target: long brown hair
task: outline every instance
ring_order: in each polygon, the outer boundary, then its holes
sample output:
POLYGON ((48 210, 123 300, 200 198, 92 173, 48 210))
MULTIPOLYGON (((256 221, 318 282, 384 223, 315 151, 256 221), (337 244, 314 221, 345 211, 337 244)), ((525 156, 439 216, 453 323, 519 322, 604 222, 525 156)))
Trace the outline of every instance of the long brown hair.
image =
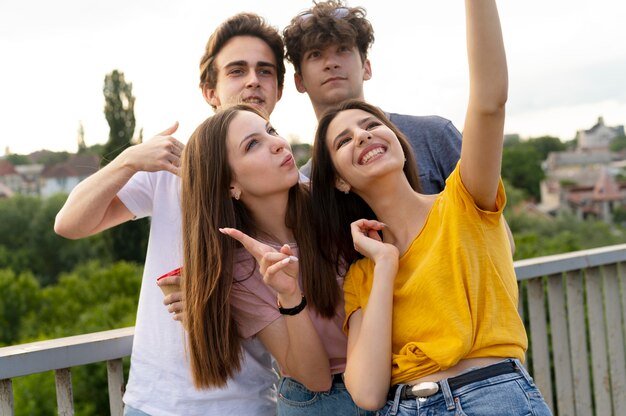
POLYGON ((356 109, 365 111, 374 116, 391 129, 398 139, 403 150, 406 159, 403 170, 412 188, 417 192, 421 191, 417 166, 411 146, 405 136, 386 116, 384 112, 377 107, 360 100, 353 99, 344 102, 326 111, 318 123, 313 150, 311 175, 312 203, 315 208, 314 217, 317 233, 317 244, 320 249, 322 258, 332 265, 336 265, 338 274, 342 269, 347 270, 347 266, 363 256, 355 250, 350 230, 350 223, 362 218, 376 219, 376 215, 365 201, 356 194, 352 192, 345 194, 335 188, 337 172, 332 160, 328 147, 326 138, 329 125, 339 113, 347 110, 356 109))
MULTIPOLYGON (((232 174, 228 161, 226 141, 230 124, 239 111, 249 111, 266 118, 259 110, 243 104, 224 109, 205 121, 195 130, 183 152, 181 168, 182 183, 181 198, 183 242, 183 292, 185 299, 185 316, 188 333, 188 347, 194 385, 200 388, 221 387, 240 370, 242 361, 241 340, 232 312, 229 299, 232 286, 235 282, 233 272, 234 250, 241 246, 235 240, 218 232, 221 227, 235 227, 253 237, 257 235, 257 229, 249 210, 242 202, 231 198, 230 189, 232 174)), ((316 232, 313 226, 313 217, 309 189, 298 183, 289 189, 288 207, 285 223, 293 232, 299 247, 300 271, 303 282, 303 290, 309 302, 322 317, 333 317, 340 298, 340 293, 333 267, 317 258, 315 246, 316 232)))

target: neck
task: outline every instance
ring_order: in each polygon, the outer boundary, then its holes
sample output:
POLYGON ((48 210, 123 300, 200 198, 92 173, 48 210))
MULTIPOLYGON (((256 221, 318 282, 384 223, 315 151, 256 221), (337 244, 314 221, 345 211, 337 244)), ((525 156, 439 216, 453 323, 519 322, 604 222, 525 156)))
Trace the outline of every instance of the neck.
POLYGON ((325 101, 316 101, 318 102, 311 101, 316 117, 318 122, 328 109, 332 108, 340 104, 345 100, 352 99, 365 100, 364 95, 362 90, 361 93, 351 97, 343 97, 340 99, 334 100, 330 99, 325 101))
POLYGON ((369 182, 365 191, 355 191, 371 207, 379 221, 384 222, 387 226, 383 231, 383 238, 385 242, 395 245, 403 253, 420 232, 432 205, 433 197, 414 192, 402 170, 398 175, 391 175, 369 182))
POLYGON ((251 197, 244 202, 250 211, 254 219, 257 229, 258 237, 262 239, 268 238, 275 242, 280 244, 294 242, 294 237, 292 231, 285 225, 288 203, 288 191, 286 192, 260 198, 251 197))

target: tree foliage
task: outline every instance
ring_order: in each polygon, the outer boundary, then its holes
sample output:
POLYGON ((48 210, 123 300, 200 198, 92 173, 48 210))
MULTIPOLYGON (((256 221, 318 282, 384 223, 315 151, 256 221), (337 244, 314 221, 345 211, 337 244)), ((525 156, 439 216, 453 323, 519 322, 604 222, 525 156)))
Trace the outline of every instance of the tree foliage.
POLYGON ((540 182, 546 177, 542 167, 542 163, 547 157, 550 152, 557 151, 562 151, 566 149, 566 145, 557 138, 550 136, 543 136, 523 141, 518 138, 511 138, 505 142, 503 151, 502 172, 502 176, 510 182, 513 186, 526 192, 528 196, 533 197, 535 201, 540 201, 540 182))
POLYGON ((135 121, 134 108, 135 98, 132 94, 132 83, 127 83, 122 72, 114 69, 111 73, 106 75, 103 90, 105 101, 104 113, 110 129, 108 140, 104 148, 103 157, 103 165, 114 159, 125 149, 129 147, 135 130, 135 121))
MULTIPOLYGON (((35 291, 36 281, 27 275, 23 275, 18 282, 10 272, 0 272, 0 289, 9 289, 8 295, 17 295, 21 299, 29 299, 21 309, 22 314, 12 313, 10 325, 19 329, 19 343, 31 342, 36 340, 57 338, 130 326, 134 324, 142 271, 139 265, 122 262, 106 266, 97 261, 92 261, 75 268, 72 272, 64 273, 56 284, 35 291)), ((72 368, 74 399, 76 414, 87 415, 97 415, 108 414, 108 394, 105 363, 72 368)), ((50 372, 17 378, 14 382, 15 405, 16 415, 55 415, 54 375, 50 372)), ((8 302, 6 308, 15 306, 8 302)), ((124 367, 128 370, 128 361, 124 367)))
MULTIPOLYGON (((101 165, 105 165, 119 155, 122 151, 130 146, 135 129, 135 121, 134 108, 135 98, 132 94, 132 83, 126 82, 123 72, 115 70, 105 76, 103 92, 105 99, 104 113, 110 128, 109 138, 103 149, 101 165)), ((110 247, 114 260, 124 260, 138 262, 144 262, 147 243, 147 237, 149 230, 149 224, 147 219, 143 219, 126 223, 109 230, 104 233, 105 238, 110 247)))
POLYGON ((54 233, 53 227, 56 214, 60 209, 66 199, 66 195, 60 194, 46 199, 35 197, 18 195, 14 197, 0 200, 0 268, 9 268, 16 273, 32 272, 40 284, 44 286, 56 282, 59 274, 64 271, 71 270, 77 265, 90 259, 99 259, 104 262, 110 261, 113 257, 106 245, 102 234, 79 240, 69 240, 61 237, 54 233))
POLYGON ((626 136, 622 135, 621 136, 615 137, 611 142, 609 145, 609 149, 614 152, 620 152, 626 149, 626 136))

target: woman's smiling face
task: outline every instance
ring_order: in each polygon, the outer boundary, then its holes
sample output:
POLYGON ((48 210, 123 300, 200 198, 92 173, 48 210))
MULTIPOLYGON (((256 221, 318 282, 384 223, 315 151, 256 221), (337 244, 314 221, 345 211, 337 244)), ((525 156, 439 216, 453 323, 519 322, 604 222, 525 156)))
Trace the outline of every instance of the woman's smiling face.
POLYGON ((354 190, 363 189, 371 179, 395 170, 402 171, 405 159, 403 151, 394 132, 375 116, 361 109, 350 109, 338 113, 328 126, 326 137, 326 143, 338 176, 348 183, 354 190))

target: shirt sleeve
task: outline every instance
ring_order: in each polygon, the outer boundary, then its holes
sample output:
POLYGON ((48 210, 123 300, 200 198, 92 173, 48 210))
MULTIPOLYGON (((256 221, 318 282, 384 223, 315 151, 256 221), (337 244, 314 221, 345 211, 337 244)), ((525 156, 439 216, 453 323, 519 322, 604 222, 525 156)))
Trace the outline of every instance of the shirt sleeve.
POLYGON ((476 204, 472 196, 466 188, 462 181, 460 173, 459 163, 446 183, 446 188, 450 187, 450 195, 455 195, 463 205, 470 207, 478 213, 484 224, 498 225, 506 203, 506 195, 504 185, 502 179, 500 178, 496 195, 496 207, 495 211, 489 211, 479 208, 476 204))
POLYGON ((135 217, 135 219, 143 218, 152 215, 154 196, 155 172, 150 172, 141 171, 134 174, 131 178, 117 194, 118 197, 126 207, 135 217))
POLYGON ((236 260, 234 267, 234 274, 235 278, 231 291, 230 300, 233 311, 234 318, 237 324, 240 335, 244 338, 249 338, 254 336, 281 316, 278 310, 277 303, 277 295, 270 287, 264 284, 257 263, 250 257, 246 260, 236 260), (254 270, 251 274, 250 272, 252 265, 254 270))

